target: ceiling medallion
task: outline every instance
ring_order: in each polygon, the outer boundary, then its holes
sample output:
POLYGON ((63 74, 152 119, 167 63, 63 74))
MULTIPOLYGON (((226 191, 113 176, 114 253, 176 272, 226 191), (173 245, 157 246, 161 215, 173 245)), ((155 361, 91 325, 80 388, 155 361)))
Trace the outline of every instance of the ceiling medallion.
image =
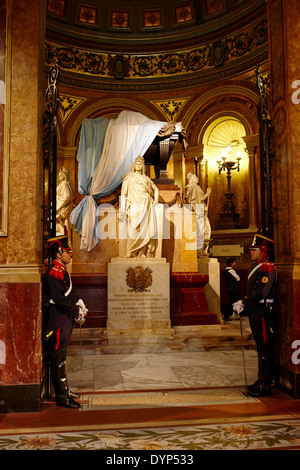
POLYGON ((191 3, 187 3, 182 5, 176 6, 174 7, 175 17, 175 23, 182 23, 187 22, 193 20, 192 7, 191 3))
POLYGON ((162 26, 162 14, 161 9, 153 9, 149 10, 144 10, 143 15, 143 27, 146 28, 151 28, 158 27, 162 26))
POLYGON ((210 49, 210 53, 211 59, 214 65, 216 66, 220 66, 223 64, 225 56, 225 50, 224 45, 222 41, 218 41, 218 42, 213 43, 210 49))
POLYGON ((97 21, 97 11, 98 11, 97 7, 93 7, 81 4, 80 3, 79 14, 79 22, 85 23, 91 25, 96 25, 97 21))
POLYGON ((206 5, 208 14, 211 14, 221 10, 224 8, 224 4, 223 0, 206 0, 206 5))
POLYGON ((65 0, 48 0, 48 3, 47 8, 50 13, 53 13, 60 16, 64 16, 65 12, 65 0))
POLYGON ((126 76, 128 75, 128 61, 126 61, 123 55, 117 55, 113 57, 111 57, 110 63, 113 76, 117 79, 122 79, 126 76))
POLYGON ((128 29, 129 27, 129 10, 117 9, 112 9, 111 14, 111 27, 113 28, 128 29))

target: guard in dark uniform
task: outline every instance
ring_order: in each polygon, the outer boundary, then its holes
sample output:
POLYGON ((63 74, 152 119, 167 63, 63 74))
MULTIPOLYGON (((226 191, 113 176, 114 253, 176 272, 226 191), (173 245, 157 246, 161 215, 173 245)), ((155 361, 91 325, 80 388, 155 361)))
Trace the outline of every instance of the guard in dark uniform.
POLYGON ((273 241, 260 235, 255 235, 250 251, 252 262, 249 272, 246 290, 244 298, 240 300, 233 305, 235 311, 239 314, 244 311, 249 317, 249 321, 258 352, 258 380, 252 385, 248 387, 248 393, 252 396, 266 396, 272 394, 271 386, 274 378, 273 374, 274 338, 275 323, 274 300, 276 284, 276 269, 274 263, 267 259, 268 255, 273 247, 273 241))
POLYGON ((48 240, 49 254, 53 262, 43 277, 43 335, 44 339, 47 343, 50 356, 51 379, 55 393, 56 405, 70 408, 80 408, 80 405, 73 399, 79 396, 69 390, 65 369, 66 353, 67 348, 75 322, 81 324, 85 321, 86 309, 82 299, 79 299, 72 285, 72 281, 67 269, 67 265, 71 262, 72 256, 72 252, 68 245, 68 238, 64 236, 48 240))

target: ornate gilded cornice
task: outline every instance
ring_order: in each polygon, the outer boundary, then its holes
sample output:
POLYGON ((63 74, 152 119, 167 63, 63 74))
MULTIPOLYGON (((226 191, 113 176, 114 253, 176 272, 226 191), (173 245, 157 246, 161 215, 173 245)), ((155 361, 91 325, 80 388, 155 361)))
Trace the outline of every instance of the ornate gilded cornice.
POLYGON ((228 76, 226 71, 230 68, 230 74, 246 70, 261 61, 267 59, 267 23, 265 19, 255 24, 250 25, 248 29, 226 37, 218 41, 185 50, 148 54, 114 54, 89 51, 46 41, 46 66, 50 67, 57 63, 60 67, 63 82, 73 84, 79 79, 81 86, 99 89, 125 89, 131 86, 144 89, 146 80, 151 79, 151 87, 155 83, 160 84, 158 88, 163 88, 162 83, 177 80, 193 80, 208 75, 212 77, 221 74, 228 76))

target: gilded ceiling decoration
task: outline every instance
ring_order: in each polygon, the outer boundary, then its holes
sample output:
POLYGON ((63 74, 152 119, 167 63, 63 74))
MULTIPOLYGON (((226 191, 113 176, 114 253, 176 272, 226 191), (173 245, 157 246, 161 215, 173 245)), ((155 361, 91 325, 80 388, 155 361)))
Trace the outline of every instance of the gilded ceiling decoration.
POLYGON ((265 19, 252 28, 224 38, 216 43, 211 43, 195 48, 182 51, 175 51, 158 54, 126 54, 117 56, 112 54, 94 52, 72 47, 63 46, 47 41, 46 46, 46 64, 51 67, 57 62, 61 69, 75 73, 91 75, 103 78, 127 78, 134 79, 159 77, 159 78, 191 73, 199 72, 205 69, 222 65, 251 53, 267 43, 267 25, 265 19))
POLYGON ((97 45, 107 43, 111 49, 116 44, 122 45, 122 41, 126 41, 125 46, 131 45, 133 49, 139 44, 148 45, 175 42, 193 38, 198 41, 201 36, 213 33, 218 33, 224 28, 234 30, 237 23, 248 24, 265 14, 265 0, 161 0, 157 2, 150 0, 47 0, 47 30, 49 35, 62 38, 70 45, 74 39, 94 45, 95 49, 98 49, 97 45))
POLYGON ((155 89, 166 89, 174 86, 174 78, 178 87, 191 86, 232 76, 251 69, 267 60, 268 52, 267 24, 264 0, 248 1, 250 0, 161 0, 158 5, 151 0, 86 1, 76 0, 47 0, 46 65, 48 69, 58 63, 61 73, 60 82, 69 85, 95 89, 134 90, 136 86, 141 90, 155 89))
MULTIPOLYGON (((106 16, 106 9, 102 8, 101 9, 92 2, 78 2, 77 3, 76 17, 75 20, 78 23, 85 23, 85 25, 99 25, 105 22, 105 26, 110 29, 126 29, 132 31, 136 8, 130 8, 130 2, 124 2, 123 7, 117 7, 113 2, 109 7, 109 14, 106 16)), ((162 19, 164 9, 161 6, 153 8, 152 3, 148 2, 151 8, 142 7, 140 12, 142 20, 140 24, 141 28, 152 28, 164 26, 162 19)), ((174 24, 181 24, 196 21, 192 0, 183 2, 178 1, 174 4, 172 10, 173 20, 174 24)), ((54 16, 64 18, 68 17, 68 5, 76 3, 69 0, 48 0, 47 7, 47 11, 54 16)), ((206 2, 208 6, 208 12, 218 11, 212 6, 215 2, 211 0, 206 2)), ((221 6, 223 5, 223 1, 217 1, 221 6)))

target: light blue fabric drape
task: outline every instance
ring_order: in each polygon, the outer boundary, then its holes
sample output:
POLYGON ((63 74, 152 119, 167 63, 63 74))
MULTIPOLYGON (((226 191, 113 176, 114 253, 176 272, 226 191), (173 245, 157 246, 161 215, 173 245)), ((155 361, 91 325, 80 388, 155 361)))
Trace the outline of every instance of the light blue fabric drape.
MULTIPOLYGON (((88 119, 84 118, 82 122, 80 139, 77 153, 78 169, 78 190, 80 194, 88 195, 92 180, 92 177, 100 159, 102 152, 106 131, 110 120, 104 118, 88 119)), ((79 234, 81 234, 82 222, 85 216, 87 209, 87 200, 85 197, 72 212, 70 216, 70 220, 79 234)))
MULTIPOLYGON (((104 118, 92 119, 84 119, 82 125, 80 141, 77 155, 77 159, 79 163, 78 174, 78 191, 86 196, 71 213, 70 219, 79 234, 83 236, 84 240, 81 247, 88 250, 92 249, 98 241, 96 237, 96 230, 98 219, 96 212, 97 206, 95 199, 109 194, 121 184, 123 176, 129 172, 134 161, 139 155, 143 156, 151 144, 161 128, 165 125, 165 122, 150 120, 139 114, 126 111, 122 112, 124 120, 124 133, 126 133, 126 126, 130 126, 130 118, 131 116, 136 126, 136 117, 140 118, 142 116, 142 122, 138 128, 125 155, 121 157, 121 162, 117 165, 112 161, 108 161, 109 170, 112 177, 108 184, 102 188, 99 193, 90 195, 90 192, 93 176, 97 174, 97 178, 101 177, 99 164, 102 156, 102 152, 108 132, 107 131, 110 121, 104 118), (87 230, 87 225, 90 233, 93 232, 92 240, 81 232, 87 230)), ((116 131, 116 135, 119 136, 120 126, 116 131)), ((108 137, 113 139, 113 133, 108 137)))
POLYGON ((97 118, 95 119, 83 119, 82 123, 80 140, 77 153, 78 169, 78 191, 82 194, 89 194, 89 191, 93 175, 102 153, 103 145, 106 132, 109 122, 109 120, 105 118, 97 118))

